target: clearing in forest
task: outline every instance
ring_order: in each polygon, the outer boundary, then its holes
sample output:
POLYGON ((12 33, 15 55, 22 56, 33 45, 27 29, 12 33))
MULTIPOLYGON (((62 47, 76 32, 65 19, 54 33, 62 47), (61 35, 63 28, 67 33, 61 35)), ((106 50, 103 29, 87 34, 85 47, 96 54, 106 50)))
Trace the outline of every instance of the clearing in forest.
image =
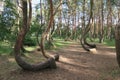
MULTIPOLYGON (((27 71, 22 70, 15 62, 13 57, 2 55, 0 57, 0 80, 120 80, 120 72, 119 68, 117 64, 116 57, 115 48, 114 48, 99 44, 97 44, 97 49, 96 53, 88 52, 87 52, 84 50, 82 48, 80 44, 76 42, 77 43, 71 43, 71 44, 56 50, 48 50, 47 52, 50 54, 59 53, 60 55, 60 60, 61 61, 57 62, 57 69, 48 69, 40 71, 35 72, 27 71)), ((40 56, 34 56, 37 58, 33 58, 37 60, 38 60, 40 56)), ((34 55, 38 55, 36 51, 35 51, 34 55)), ((32 52, 31 55, 33 54, 32 52)))

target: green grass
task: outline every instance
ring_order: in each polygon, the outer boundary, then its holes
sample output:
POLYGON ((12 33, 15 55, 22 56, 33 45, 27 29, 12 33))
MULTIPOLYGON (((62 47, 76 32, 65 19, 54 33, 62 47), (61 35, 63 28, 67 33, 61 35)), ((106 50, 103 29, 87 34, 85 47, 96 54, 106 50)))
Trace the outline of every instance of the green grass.
MULTIPOLYGON (((9 42, 2 42, 1 40, 0 45, 0 54, 6 54, 6 55, 11 53, 13 50, 13 49, 10 44, 9 42)), ((53 43, 55 47, 56 48, 51 48, 54 49, 58 49, 66 46, 70 44, 74 43, 74 41, 64 41, 64 39, 55 38, 53 42, 53 43)), ((113 39, 111 40, 106 40, 102 43, 108 46, 115 47, 115 40, 113 39)), ((31 51, 35 49, 36 47, 37 46, 33 46, 31 47, 24 47, 29 51, 31 51)), ((92 42, 98 43, 99 41, 99 39, 94 39, 94 41, 92 42)), ((89 38, 88 40, 87 38, 88 42, 90 42, 89 38)))
POLYGON ((11 53, 13 49, 12 48, 11 46, 10 48, 10 44, 6 42, 0 42, 0 54, 5 54, 6 55, 11 53))
POLYGON ((26 45, 25 49, 29 51, 33 51, 36 47, 36 46, 27 47, 26 45))
MULTIPOLYGON (((45 44, 45 49, 47 49, 48 50, 61 48, 70 44, 74 42, 72 41, 64 41, 64 39, 55 38, 53 42, 54 47, 49 48, 48 43, 46 46, 45 44)), ((35 46, 34 46, 30 47, 32 46, 28 47, 26 45, 25 49, 29 51, 31 51, 35 49, 37 47, 35 46)))
POLYGON ((54 42, 54 46, 55 44, 56 48, 61 48, 73 43, 75 42, 71 41, 65 41, 62 39, 54 39, 55 41, 54 42))
MULTIPOLYGON (((101 44, 104 44, 108 46, 115 47, 115 39, 109 40, 110 39, 105 39, 103 43, 101 44)), ((99 39, 97 38, 92 40, 94 41, 92 42, 99 43, 99 39)), ((91 42, 90 39, 87 39, 88 42, 91 42)))
MULTIPOLYGON (((1 40, 0 45, 0 54, 4 55, 2 54, 6 55, 10 54, 13 50, 13 49, 10 44, 9 42, 2 42, 1 40)), ((52 48, 52 49, 56 49, 61 48, 70 44, 74 42, 69 41, 65 41, 62 39, 55 38, 53 42, 53 43, 55 47, 56 48, 52 48)), ((35 46, 34 46, 30 47, 32 46, 29 47, 25 46, 25 48, 26 50, 31 51, 35 49, 37 47, 35 46)))
POLYGON ((116 77, 120 76, 120 69, 116 69, 111 72, 110 73, 111 76, 115 78, 116 77))
POLYGON ((108 46, 112 46, 111 47, 115 46, 115 40, 106 40, 102 43, 108 46))
POLYGON ((46 43, 45 45, 45 49, 48 50, 55 50, 66 46, 74 42, 72 41, 64 41, 64 39, 61 39, 55 38, 53 42, 51 43, 53 44, 49 43, 51 44, 46 43))

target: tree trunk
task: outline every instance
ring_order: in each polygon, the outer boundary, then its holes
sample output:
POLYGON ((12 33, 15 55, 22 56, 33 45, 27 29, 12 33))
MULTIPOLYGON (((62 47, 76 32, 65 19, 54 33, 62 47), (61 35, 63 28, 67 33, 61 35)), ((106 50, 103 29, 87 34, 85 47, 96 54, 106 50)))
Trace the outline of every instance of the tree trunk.
POLYGON ((109 39, 111 39, 112 29, 112 9, 111 4, 112 6, 111 1, 112 0, 108 0, 107 7, 108 5, 108 9, 107 20, 107 28, 108 26, 107 37, 109 39))
MULTIPOLYGON (((15 59, 18 65, 23 68, 23 69, 32 71, 41 70, 49 67, 52 68, 56 68, 55 60, 53 58, 49 58, 49 59, 42 63, 34 64, 29 64, 22 59, 21 56, 20 52, 23 42, 24 39, 26 34, 27 34, 28 30, 29 30, 29 26, 28 23, 30 23, 30 22, 27 17, 27 1, 23 0, 22 1, 23 8, 22 6, 23 14, 23 23, 20 31, 18 35, 14 49, 14 51, 15 59)), ((31 10, 32 10, 31 1, 32 0, 29 0, 29 6, 30 4, 29 11, 31 10)), ((29 12, 31 13, 33 11, 29 12)), ((30 14, 29 16, 30 19, 30 14)))
POLYGON ((116 47, 116 51, 117 59, 119 67, 120 67, 120 19, 119 22, 115 30, 115 39, 116 47))
POLYGON ((100 24, 101 22, 100 29, 100 33, 99 37, 100 35, 99 43, 102 43, 104 39, 104 31, 103 20, 104 20, 103 9, 104 3, 103 5, 103 0, 101 0, 101 17, 100 24))
POLYGON ((84 32, 85 26, 85 1, 87 0, 83 0, 83 3, 82 8, 83 12, 81 13, 83 13, 82 22, 82 29, 84 32))
MULTIPOLYGON (((41 43, 40 44, 41 51, 43 55, 45 58, 49 58, 50 56, 49 55, 46 55, 45 49, 44 49, 44 43, 47 36, 49 33, 51 28, 52 28, 52 25, 54 20, 54 14, 53 14, 53 3, 52 3, 52 0, 48 0, 50 4, 50 19, 49 19, 48 27, 46 29, 42 35, 42 37, 41 37, 41 43)), ((54 57, 56 61, 56 57, 54 57)), ((59 59, 58 57, 57 59, 59 59)), ((58 55, 58 54, 57 55, 58 55)), ((59 57, 59 56, 58 56, 59 57)))
POLYGON ((91 51, 86 47, 85 46, 84 44, 88 45, 90 48, 92 46, 93 47, 97 47, 94 45, 89 46, 91 45, 89 44, 88 44, 86 40, 86 36, 90 29, 90 22, 92 18, 93 13, 92 8, 93 10, 93 0, 90 0, 90 8, 91 6, 90 11, 90 16, 88 24, 87 24, 83 34, 82 33, 81 41, 80 39, 82 47, 87 51, 91 51))

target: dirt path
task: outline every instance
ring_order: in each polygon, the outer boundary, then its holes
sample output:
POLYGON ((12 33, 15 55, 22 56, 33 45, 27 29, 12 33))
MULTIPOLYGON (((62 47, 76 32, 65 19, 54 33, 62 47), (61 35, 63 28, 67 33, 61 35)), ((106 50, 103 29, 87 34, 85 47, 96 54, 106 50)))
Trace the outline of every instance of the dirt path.
MULTIPOLYGON (((57 51, 60 55, 60 60, 61 61, 57 62, 57 69, 53 69, 51 70, 49 69, 41 71, 35 72, 31 72, 20 70, 22 69, 17 67, 19 67, 18 65, 14 63, 10 63, 10 62, 6 56, 4 59, 3 55, 0 59, 0 61, 3 61, 0 64, 0 80, 120 80, 120 71, 119 71, 115 56, 115 50, 116 49, 101 45, 98 44, 97 51, 98 52, 94 54, 90 52, 86 52, 86 51, 82 49, 80 45, 76 43, 74 43, 57 51), (8 61, 5 60, 7 59, 8 61), (9 63, 9 68, 8 66, 9 63)), ((56 52, 54 51, 48 51, 51 53, 56 52)))

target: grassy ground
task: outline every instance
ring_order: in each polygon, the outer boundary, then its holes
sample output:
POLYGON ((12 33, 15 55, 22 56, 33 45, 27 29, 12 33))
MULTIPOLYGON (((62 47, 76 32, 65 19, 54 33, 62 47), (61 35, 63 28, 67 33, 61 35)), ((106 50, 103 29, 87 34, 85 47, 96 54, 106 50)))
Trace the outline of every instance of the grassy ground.
MULTIPOLYGON (((117 66, 117 68, 116 69, 117 62, 116 64, 113 52, 115 53, 115 49, 114 51, 113 48, 109 47, 111 48, 102 45, 103 46, 99 47, 100 45, 97 45, 99 50, 98 50, 100 54, 89 54, 89 52, 84 51, 79 44, 74 41, 73 42, 69 41, 65 41, 61 39, 54 39, 54 45, 57 46, 53 49, 62 55, 61 56, 61 60, 63 60, 63 63, 58 62, 57 66, 59 66, 57 70, 53 70, 53 72, 49 71, 48 73, 46 72, 42 74, 41 72, 37 73, 32 73, 32 74, 28 72, 21 72, 19 67, 16 63, 13 56, 9 56, 8 54, 14 49, 12 48, 11 48, 9 43, 0 42, 0 55, 1 53, 0 60, 0 80, 25 80, 30 79, 28 80, 33 80, 35 79, 30 76, 37 77, 38 79, 45 80, 40 77, 43 76, 47 78, 50 78, 48 77, 57 73, 55 72, 59 73, 56 75, 58 75, 62 78, 61 76, 63 76, 63 79, 64 80, 64 75, 62 74, 69 74, 66 76, 70 76, 73 77, 73 73, 75 72, 75 76, 74 74, 75 79, 70 78, 69 80, 79 80, 79 78, 82 80, 87 80, 91 79, 89 78, 90 76, 87 77, 90 79, 82 79, 81 78, 86 78, 86 77, 89 73, 89 71, 93 71, 89 74, 92 76, 92 74, 97 75, 93 72, 97 71, 97 73, 101 73, 103 74, 99 75, 100 79, 95 79, 98 80, 119 80, 120 75, 120 71, 117 66), (68 70, 68 72, 64 72, 64 70, 68 70), (78 79, 76 79, 76 75, 78 75, 78 79), (87 71, 85 70, 89 70, 88 71, 87 73, 83 73, 87 71), (80 75, 84 75, 80 77, 80 75), (83 72, 80 71, 84 70, 83 71, 83 72), (112 56, 111 54, 112 52, 112 56), (12 77, 11 75, 12 73, 12 77), (73 45, 74 44, 76 45, 73 45), (59 49, 61 50, 58 50, 59 49), (108 55, 109 54, 111 55, 108 55), (107 60, 109 61, 106 61, 107 60), (46 75, 48 76, 45 76, 46 75)), ((33 52, 33 54, 25 53, 26 57, 23 57, 24 60, 31 63, 36 63, 44 60, 43 56, 39 53, 33 52)), ((104 42, 105 45, 114 46, 114 42, 108 41, 104 42)), ((27 50, 31 51, 35 49, 36 47, 34 46, 32 47, 26 47, 27 50)), ((56 78, 56 80, 62 80, 62 79, 56 78)), ((45 79, 47 80, 54 80, 52 79, 45 79)), ((68 77, 65 79, 68 80, 68 77)), ((92 78, 91 80, 93 80, 92 78)))
MULTIPOLYGON (((3 55, 8 55, 13 51, 13 47, 11 46, 9 42, 2 42, 1 40, 0 45, 0 54, 3 55)), ((70 44, 74 42, 72 41, 73 42, 69 41, 65 41, 62 39, 56 39, 58 38, 54 39, 53 43, 55 47, 51 49, 56 49, 54 50, 61 48, 70 44)), ((25 47, 28 51, 32 51, 37 47, 35 46, 29 46, 31 47, 25 46, 25 47)))
MULTIPOLYGON (((103 43, 102 44, 112 47, 115 47, 115 39, 109 40, 110 39, 105 39, 103 43)), ((98 43, 99 43, 99 39, 97 38, 93 40, 93 42, 98 43)), ((90 42, 91 42, 90 39, 86 39, 90 42)))
MULTIPOLYGON (((13 49, 10 44, 9 42, 2 42, 1 40, 0 45, 0 55, 6 55, 10 54, 13 50, 13 49)), ((63 39, 59 39, 55 38, 53 43, 55 47, 53 48, 51 48, 57 50, 58 49, 66 46, 72 43, 75 43, 72 41, 64 41, 63 39)), ((115 40, 106 40, 102 43, 106 45, 114 48, 115 46, 115 40)), ((37 46, 33 46, 29 47, 25 46, 26 49, 30 51, 34 50, 36 47, 37 46)), ((95 39, 94 42, 98 43, 98 39, 95 39)), ((88 41, 89 41, 89 40, 88 39, 88 41)))
MULTIPOLYGON (((59 52, 60 56, 60 60, 61 61, 57 62, 57 69, 53 70, 50 69, 36 72, 29 72, 21 70, 21 69, 16 63, 13 56, 5 55, 1 55, 0 58, 0 80, 119 80, 120 78, 120 71, 116 61, 115 54, 115 49, 101 44, 97 44, 98 48, 97 49, 98 53, 97 54, 93 54, 85 51, 81 46, 78 42, 72 42, 68 41, 66 42, 63 40, 59 39, 55 39, 54 43, 57 48, 54 51, 49 51, 48 49, 47 53, 53 54, 57 52, 58 54, 59 52), (60 48, 59 50, 57 49, 60 48)), ((31 63, 35 62, 44 61, 44 60, 43 56, 39 55, 41 53, 36 51, 32 54, 26 53, 26 57, 22 57, 25 58, 27 58, 26 61, 31 63), (35 61, 32 61, 33 60, 35 61)), ((25 48, 29 50, 33 50, 35 49, 34 45, 33 47, 27 47, 25 48)), ((5 46, 8 44, 5 44, 1 46, 5 46)))
POLYGON ((7 42, 0 42, 0 54, 4 55, 2 54, 7 55, 12 52, 13 48, 9 45, 11 44, 7 42))
POLYGON ((113 40, 106 40, 102 43, 108 46, 114 47, 115 45, 115 40, 111 39, 113 40))
POLYGON ((65 41, 62 39, 55 39, 54 44, 56 47, 55 49, 61 48, 73 43, 75 42, 71 41, 65 41))

